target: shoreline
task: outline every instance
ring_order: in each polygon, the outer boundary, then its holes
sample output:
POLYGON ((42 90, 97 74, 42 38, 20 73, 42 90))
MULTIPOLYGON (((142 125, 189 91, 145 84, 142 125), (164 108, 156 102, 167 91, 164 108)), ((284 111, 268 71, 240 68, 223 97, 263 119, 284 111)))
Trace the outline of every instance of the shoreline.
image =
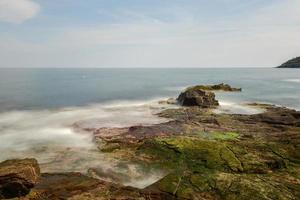
POLYGON ((88 130, 93 136, 93 140, 102 154, 116 161, 116 166, 109 166, 105 168, 90 168, 85 175, 78 173, 42 173, 40 181, 24 199, 40 199, 43 195, 68 199, 92 199, 127 198, 131 199, 142 198, 147 199, 147 195, 155 199, 197 199, 202 198, 211 199, 262 198, 260 199, 277 198, 292 199, 299 195, 297 188, 300 188, 300 158, 297 153, 300 149, 299 140, 300 128, 300 112, 282 107, 272 105, 254 103, 248 106, 257 107, 264 110, 264 112, 250 115, 240 114, 214 113, 212 108, 186 107, 167 108, 156 114, 168 121, 147 125, 136 125, 125 127, 96 128, 88 130), (68 182, 68 190, 75 192, 64 195, 62 190, 65 186, 61 184, 68 182), (142 185, 138 188, 126 187, 130 182, 142 185), (80 184, 80 192, 76 191, 80 184), (57 189, 56 185, 63 188, 57 189))

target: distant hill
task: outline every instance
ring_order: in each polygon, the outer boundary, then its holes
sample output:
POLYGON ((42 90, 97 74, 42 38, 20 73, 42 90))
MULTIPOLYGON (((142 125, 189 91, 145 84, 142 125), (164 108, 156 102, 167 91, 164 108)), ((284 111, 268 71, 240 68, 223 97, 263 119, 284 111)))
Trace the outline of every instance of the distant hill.
POLYGON ((290 60, 278 67, 276 68, 300 68, 300 57, 296 57, 296 58, 290 60))

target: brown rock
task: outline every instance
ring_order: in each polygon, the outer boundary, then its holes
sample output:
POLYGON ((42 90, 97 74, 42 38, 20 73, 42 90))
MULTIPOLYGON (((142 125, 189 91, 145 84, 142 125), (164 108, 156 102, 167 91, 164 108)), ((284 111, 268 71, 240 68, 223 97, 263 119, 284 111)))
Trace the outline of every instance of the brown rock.
POLYGON ((59 173, 55 174, 42 174, 41 178, 38 184, 32 189, 31 193, 21 200, 51 200, 55 199, 64 200, 86 200, 91 199, 95 200, 114 199, 118 199, 122 200, 133 199, 173 199, 172 195, 162 192, 158 191, 142 190, 130 187, 126 187, 121 185, 92 178, 79 173, 59 173))
POLYGON ((29 193, 31 188, 36 184, 40 175, 40 170, 37 161, 34 159, 24 159, 22 160, 8 160, 0 163, 0 198, 11 198, 24 196, 29 193))
POLYGON ((188 88, 187 90, 181 93, 177 99, 178 102, 183 106, 198 106, 204 108, 208 108, 215 107, 219 105, 218 101, 215 98, 215 94, 211 92, 196 88, 197 87, 191 87, 193 88, 188 88))

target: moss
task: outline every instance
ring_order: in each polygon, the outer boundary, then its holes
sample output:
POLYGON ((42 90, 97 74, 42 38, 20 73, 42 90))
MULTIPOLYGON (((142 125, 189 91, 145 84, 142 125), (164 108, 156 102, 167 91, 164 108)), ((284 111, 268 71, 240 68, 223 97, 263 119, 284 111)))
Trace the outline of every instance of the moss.
POLYGON ((229 200, 247 199, 252 200, 260 199, 264 200, 271 199, 293 199, 293 194, 284 185, 280 185, 275 183, 271 180, 269 176, 257 175, 250 175, 246 174, 242 175, 225 173, 220 173, 216 179, 216 186, 215 190, 219 193, 222 199, 229 200))
POLYGON ((176 195, 179 199, 196 199, 194 198, 195 194, 195 191, 190 187, 180 187, 177 192, 176 195))
POLYGON ((207 140, 203 140, 196 137, 179 137, 175 137, 155 139, 147 142, 140 148, 140 152, 151 155, 155 157, 160 161, 162 165, 168 166, 174 169, 178 169, 179 167, 186 168, 193 171, 200 172, 205 168, 222 170, 243 171, 240 161, 236 158, 234 153, 224 144, 220 142, 216 141, 207 140))
POLYGON ((199 132, 198 135, 203 138, 205 139, 216 140, 234 140, 239 138, 240 136, 240 134, 236 132, 199 132))
POLYGON ((234 88, 227 84, 221 83, 222 84, 214 85, 199 85, 187 88, 186 91, 193 90, 198 90, 215 91, 220 91, 218 90, 225 91, 241 91, 241 88, 234 88))
POLYGON ((196 174, 192 174, 190 178, 190 183, 200 191, 202 192, 211 190, 213 188, 214 184, 213 177, 214 177, 214 173, 194 173, 196 174))
POLYGON ((158 185, 159 189, 163 191, 171 194, 175 194, 179 183, 181 180, 181 174, 176 173, 172 173, 170 174, 161 180, 159 181, 158 185))

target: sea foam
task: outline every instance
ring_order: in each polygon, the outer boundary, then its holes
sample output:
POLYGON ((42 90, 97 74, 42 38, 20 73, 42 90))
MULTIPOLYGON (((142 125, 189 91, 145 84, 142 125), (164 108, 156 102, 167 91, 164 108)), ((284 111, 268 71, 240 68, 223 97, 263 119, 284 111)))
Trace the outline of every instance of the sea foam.
POLYGON ((288 82, 299 83, 300 83, 300 79, 285 79, 284 81, 288 82))
POLYGON ((219 102, 220 106, 216 109, 213 111, 216 113, 221 113, 238 114, 244 114, 248 115, 253 114, 257 114, 263 112, 263 110, 258 108, 252 107, 245 104, 242 104, 234 102, 225 101, 221 101, 219 102))
MULTIPOLYGON (((103 104, 97 104, 81 107, 70 107, 53 110, 35 110, 13 111, 0 113, 0 162, 7 159, 31 157, 38 159, 42 172, 61 172, 76 171, 86 173, 89 168, 97 168, 108 169, 120 173, 118 166, 119 160, 111 158, 99 151, 93 141, 93 135, 85 129, 95 129, 105 127, 126 127, 136 125, 149 125, 169 121, 154 114, 166 107, 171 107, 171 105, 160 105, 157 98, 150 101, 121 101, 103 104), (75 124, 80 125, 80 129, 74 127, 75 124)), ((128 180, 123 184, 139 187, 143 187, 156 181, 161 178, 161 172, 149 172, 149 175, 141 170, 135 173, 141 173, 132 177, 132 180, 128 180)), ((132 173, 132 168, 126 168, 124 174, 132 173)))

